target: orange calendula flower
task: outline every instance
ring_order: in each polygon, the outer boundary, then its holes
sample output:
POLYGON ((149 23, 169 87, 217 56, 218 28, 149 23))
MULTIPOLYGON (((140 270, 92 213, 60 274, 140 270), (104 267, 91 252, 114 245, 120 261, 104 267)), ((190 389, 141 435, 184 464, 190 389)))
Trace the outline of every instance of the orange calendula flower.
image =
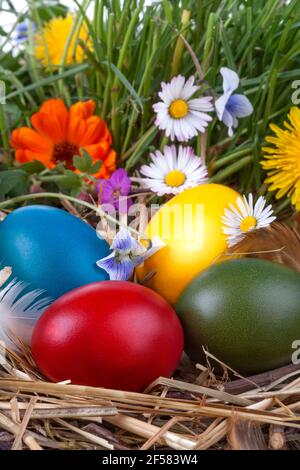
POLYGON ((93 176, 101 178, 108 178, 115 169, 116 157, 115 151, 111 148, 112 138, 106 123, 99 117, 94 115, 95 107, 95 101, 79 102, 71 106, 69 111, 61 99, 50 99, 43 104, 39 111, 31 117, 31 123, 33 128, 23 127, 13 131, 10 143, 16 151, 16 159, 19 164, 37 160, 43 163, 47 168, 52 169, 60 162, 64 162, 68 169, 75 170, 73 166, 73 157, 80 154, 80 149, 85 149, 95 162, 102 160, 102 165, 98 174, 93 176))

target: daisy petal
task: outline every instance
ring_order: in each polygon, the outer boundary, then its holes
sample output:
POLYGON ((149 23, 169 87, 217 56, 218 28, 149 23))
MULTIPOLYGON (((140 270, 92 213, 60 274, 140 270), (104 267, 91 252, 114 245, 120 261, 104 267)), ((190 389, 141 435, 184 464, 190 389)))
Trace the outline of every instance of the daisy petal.
MULTIPOLYGON (((205 164, 202 159, 195 155, 192 148, 179 146, 178 150, 174 145, 171 146, 164 146, 163 155, 158 152, 154 154, 149 154, 153 162, 148 165, 143 165, 140 170, 141 174, 147 177, 139 179, 144 185, 160 196, 167 194, 177 194, 184 190, 207 182, 208 172, 205 164)), ((185 127, 182 131, 176 128, 176 132, 189 132, 191 135, 194 131, 191 125, 189 128, 187 122, 183 123, 185 127)))
POLYGON ((227 236, 227 243, 229 247, 233 246, 244 238, 246 232, 265 227, 268 227, 276 218, 273 214, 273 210, 271 205, 265 207, 266 201, 262 196, 258 198, 257 202, 254 204, 253 196, 250 192, 248 198, 244 195, 236 200, 236 206, 229 204, 229 208, 225 208, 223 215, 221 218, 223 224, 222 229, 223 233, 227 236))
POLYGON ((173 140, 177 139, 180 142, 185 142, 198 135, 198 132, 204 132, 208 124, 213 119, 206 113, 213 110, 212 100, 212 96, 190 99, 199 88, 198 86, 194 85, 195 79, 192 75, 187 81, 183 76, 179 75, 172 78, 170 83, 161 82, 161 90, 158 95, 162 101, 154 104, 153 109, 156 115, 155 125, 160 129, 165 131, 167 137, 173 140))

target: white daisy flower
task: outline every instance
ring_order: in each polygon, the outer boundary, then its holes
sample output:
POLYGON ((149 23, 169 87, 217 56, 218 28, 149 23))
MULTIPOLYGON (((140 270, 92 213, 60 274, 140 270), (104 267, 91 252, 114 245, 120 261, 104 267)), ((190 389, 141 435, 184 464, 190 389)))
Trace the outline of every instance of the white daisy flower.
POLYGON ((266 201, 264 197, 260 196, 256 203, 253 202, 253 195, 249 193, 248 200, 245 195, 237 199, 236 206, 229 204, 229 209, 226 208, 222 217, 223 227, 223 232, 227 237, 228 246, 230 247, 242 240, 247 232, 257 229, 268 227, 276 218, 273 214, 273 209, 271 205, 266 206, 266 201))
POLYGON ((161 196, 165 194, 177 194, 186 189, 206 183, 208 178, 207 168, 202 158, 195 156, 193 149, 190 147, 179 146, 178 151, 175 145, 170 146, 165 146, 162 154, 160 151, 150 154, 152 161, 149 165, 143 165, 140 170, 141 174, 147 177, 140 180, 151 190, 161 196))
POLYGON ((171 138, 171 140, 186 141, 198 135, 199 131, 204 134, 205 130, 212 117, 206 112, 213 111, 213 106, 211 102, 213 98, 211 96, 193 99, 190 99, 200 87, 194 85, 195 78, 192 76, 186 81, 183 76, 179 75, 172 79, 170 83, 161 82, 162 91, 158 94, 162 101, 153 105, 153 108, 157 115, 157 118, 155 122, 156 126, 165 131, 167 136, 171 138))

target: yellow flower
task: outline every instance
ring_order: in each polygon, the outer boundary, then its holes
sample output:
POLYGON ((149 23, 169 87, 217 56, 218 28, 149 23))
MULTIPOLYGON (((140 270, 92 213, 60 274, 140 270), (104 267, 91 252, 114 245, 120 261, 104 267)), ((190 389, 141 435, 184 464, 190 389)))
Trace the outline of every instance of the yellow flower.
POLYGON ((267 176, 265 183, 270 184, 269 191, 276 191, 276 198, 278 199, 286 195, 290 196, 292 204, 300 211, 300 109, 296 107, 292 107, 288 116, 289 122, 284 121, 284 130, 273 124, 269 125, 271 129, 277 136, 270 136, 266 138, 267 142, 272 144, 276 147, 262 147, 265 154, 265 158, 261 163, 264 170, 267 170, 267 176))
MULTIPOLYGON (((46 67, 56 68, 62 65, 65 47, 69 39, 69 35, 74 25, 75 18, 70 14, 64 18, 60 17, 54 18, 45 24, 42 35, 39 31, 36 38, 35 57, 46 67)), ((65 63, 67 66, 76 63, 82 63, 85 55, 83 48, 78 44, 79 40, 82 40, 85 44, 87 48, 92 49, 92 44, 89 35, 87 26, 84 22, 80 29, 79 34, 73 33, 67 52, 65 63)))

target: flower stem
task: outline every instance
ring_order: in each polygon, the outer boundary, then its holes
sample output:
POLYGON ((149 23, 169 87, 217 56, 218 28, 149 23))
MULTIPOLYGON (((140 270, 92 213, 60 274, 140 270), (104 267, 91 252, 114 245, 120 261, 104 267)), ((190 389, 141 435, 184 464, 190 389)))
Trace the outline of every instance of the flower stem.
MULTIPOLYGON (((120 84, 119 79, 116 75, 113 82, 111 93, 112 107, 112 123, 113 139, 115 148, 119 151, 120 149, 120 134, 119 130, 120 126, 120 113, 118 107, 118 102, 120 84)), ((140 0, 140 1, 128 25, 126 33, 120 50, 117 64, 117 68, 121 71, 123 68, 126 55, 128 52, 128 46, 131 39, 135 31, 136 26, 139 20, 139 16, 143 7, 144 0, 140 0)))
POLYGON ((28 195, 19 196, 9 199, 0 203, 0 210, 4 209, 15 204, 32 200, 37 199, 45 198, 64 199, 69 201, 75 203, 82 205, 95 212, 99 217, 104 218, 112 223, 120 226, 120 227, 128 229, 129 231, 145 240, 148 240, 148 237, 131 227, 125 225, 117 219, 106 213, 100 206, 96 206, 85 201, 83 201, 71 196, 59 193, 50 193, 44 192, 46 193, 26 194, 28 195))
POLYGON ((203 58, 202 63, 204 75, 207 73, 209 66, 212 54, 212 51, 214 46, 214 42, 215 30, 217 22, 217 17, 216 13, 212 12, 211 12, 208 18, 208 23, 207 27, 206 38, 204 46, 203 58))
MULTIPOLYGON (((182 35, 180 35, 177 40, 174 53, 171 70, 171 77, 176 76, 180 67, 182 56, 184 49, 184 43, 182 37, 182 35)), ((190 19, 191 13, 189 10, 183 10, 182 17, 181 16, 182 29, 184 29, 188 24, 190 19)))
POLYGON ((4 110, 4 105, 0 103, 0 131, 2 139, 3 147, 4 151, 4 155, 3 160, 4 158, 4 163, 10 163, 10 148, 9 141, 8 132, 5 119, 4 110))
POLYGON ((113 59, 113 34, 114 18, 114 14, 110 13, 108 17, 107 25, 107 56, 109 64, 108 69, 108 74, 106 82, 103 100, 102 114, 102 118, 105 119, 107 118, 107 111, 109 107, 109 102, 111 95, 112 77, 112 73, 110 65, 113 59))

